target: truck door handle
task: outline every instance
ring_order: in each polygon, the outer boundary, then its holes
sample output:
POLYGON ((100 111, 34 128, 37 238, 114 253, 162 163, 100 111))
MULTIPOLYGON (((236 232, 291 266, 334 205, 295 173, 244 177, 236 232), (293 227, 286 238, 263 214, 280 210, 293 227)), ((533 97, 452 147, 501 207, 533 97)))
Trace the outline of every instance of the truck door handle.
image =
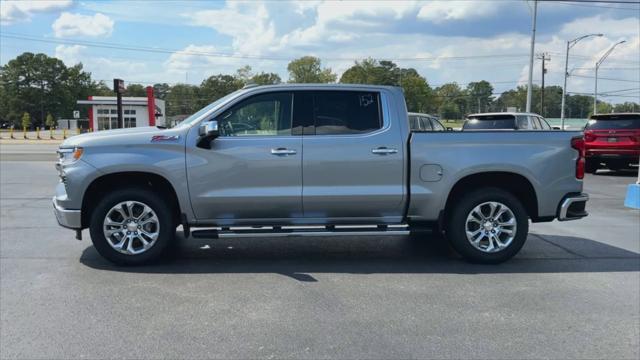
POLYGON ((394 154, 398 152, 398 150, 397 149, 382 147, 378 147, 380 148, 373 149, 371 150, 373 154, 381 155, 394 154))
POLYGON ((271 154, 280 156, 285 155, 293 155, 297 153, 296 150, 292 150, 284 148, 273 148, 275 149, 271 149, 271 154))

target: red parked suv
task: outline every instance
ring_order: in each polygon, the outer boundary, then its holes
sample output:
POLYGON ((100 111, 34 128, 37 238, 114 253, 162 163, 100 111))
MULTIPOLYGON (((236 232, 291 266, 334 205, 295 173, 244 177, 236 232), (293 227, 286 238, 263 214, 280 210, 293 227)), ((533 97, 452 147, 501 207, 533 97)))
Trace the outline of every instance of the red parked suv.
POLYGON ((617 170, 625 168, 629 168, 631 164, 638 164, 640 157, 640 113, 615 113, 611 114, 600 114, 591 116, 584 130, 584 135, 586 154, 586 172, 593 173, 604 164, 608 168, 612 170, 617 170))

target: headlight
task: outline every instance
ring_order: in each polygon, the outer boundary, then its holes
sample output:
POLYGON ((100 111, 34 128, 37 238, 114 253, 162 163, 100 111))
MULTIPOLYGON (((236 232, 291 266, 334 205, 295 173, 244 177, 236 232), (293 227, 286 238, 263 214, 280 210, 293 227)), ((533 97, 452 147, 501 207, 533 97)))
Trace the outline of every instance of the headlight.
POLYGON ((74 162, 81 158, 83 151, 83 147, 75 147, 71 148, 58 148, 59 162, 62 164, 69 164, 74 162))

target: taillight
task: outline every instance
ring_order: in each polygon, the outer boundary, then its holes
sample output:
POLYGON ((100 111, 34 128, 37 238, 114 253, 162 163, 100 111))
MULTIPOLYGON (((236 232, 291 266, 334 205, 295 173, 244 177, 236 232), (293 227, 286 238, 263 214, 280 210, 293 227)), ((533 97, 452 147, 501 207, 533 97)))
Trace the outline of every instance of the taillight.
POLYGON ((585 131, 584 134, 584 141, 587 142, 591 142, 595 141, 597 137, 596 137, 594 133, 590 131, 585 131))
POLYGON ((585 141, 583 137, 575 137, 571 139, 571 147, 577 150, 579 154, 576 163, 576 173, 575 175, 577 179, 583 179, 585 171, 585 141))

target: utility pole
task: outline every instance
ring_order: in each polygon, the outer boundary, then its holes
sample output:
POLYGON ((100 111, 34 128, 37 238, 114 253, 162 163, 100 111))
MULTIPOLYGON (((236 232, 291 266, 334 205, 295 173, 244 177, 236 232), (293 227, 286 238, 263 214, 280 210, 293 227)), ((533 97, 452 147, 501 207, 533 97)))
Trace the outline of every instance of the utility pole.
POLYGON ((536 25, 537 13, 537 5, 538 1, 534 0, 534 6, 532 20, 532 30, 530 50, 529 72, 528 81, 527 95, 526 108, 526 112, 531 112, 532 92, 532 88, 533 66, 534 59, 535 41, 536 25))
POLYGON ((544 100, 545 80, 545 76, 547 72, 547 70, 545 66, 546 61, 549 60, 550 62, 550 57, 548 53, 543 53, 538 56, 538 59, 541 59, 542 68, 541 71, 541 89, 540 110, 540 115, 545 116, 544 105, 544 100))
POLYGON ((598 75, 598 71, 600 66, 604 61, 611 53, 615 48, 617 46, 627 41, 623 40, 614 44, 608 51, 604 53, 602 57, 596 62, 595 67, 595 80, 594 93, 593 114, 597 114, 597 95, 598 75))
POLYGON ((120 128, 124 128, 123 116, 122 101, 122 94, 125 90, 124 81, 121 79, 114 79, 114 92, 116 93, 117 99, 117 107, 118 127, 120 128))
POLYGON ((586 38, 594 36, 599 37, 603 36, 603 34, 590 34, 579 37, 569 41, 567 41, 566 50, 565 61, 564 82, 562 95, 561 110, 561 129, 564 130, 565 108, 566 89, 567 85, 567 79, 569 75, 568 69, 568 65, 569 51, 576 43, 586 38))

